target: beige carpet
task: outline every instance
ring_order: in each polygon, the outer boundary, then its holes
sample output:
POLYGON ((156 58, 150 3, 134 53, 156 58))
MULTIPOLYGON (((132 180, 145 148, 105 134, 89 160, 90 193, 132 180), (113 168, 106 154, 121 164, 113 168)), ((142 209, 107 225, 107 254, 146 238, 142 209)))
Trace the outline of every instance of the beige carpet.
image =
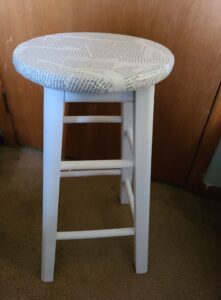
MULTIPOLYGON (((151 221, 150 234, 150 265, 149 272, 144 275, 136 275, 134 271, 133 254, 133 238, 129 237, 105 239, 70 241, 58 241, 57 246, 55 277, 54 283, 47 284, 40 282, 41 224, 42 152, 23 148, 11 149, 0 147, 0 300, 53 299, 86 299, 107 300, 111 299, 122 300, 138 299, 159 300, 182 300, 201 299, 206 300, 221 299, 221 205, 197 197, 177 188, 153 182, 152 187, 151 221)), ((59 219, 59 230, 73 230, 107 228, 132 225, 129 207, 120 205, 119 200, 119 178, 109 177, 96 177, 98 178, 62 179, 59 219)))

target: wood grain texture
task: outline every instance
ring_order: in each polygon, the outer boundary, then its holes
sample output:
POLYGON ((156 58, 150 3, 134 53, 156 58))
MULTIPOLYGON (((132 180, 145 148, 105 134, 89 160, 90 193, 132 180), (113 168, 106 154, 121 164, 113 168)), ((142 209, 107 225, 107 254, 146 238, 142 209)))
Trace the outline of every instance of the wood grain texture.
MULTIPOLYGON (((156 95, 154 130, 153 163, 153 176, 158 179, 182 185, 184 184, 190 169, 206 121, 211 108, 221 75, 220 68, 217 67, 221 60, 221 4, 219 0, 194 0, 172 0, 168 1, 164 0, 147 1, 143 0, 117 0, 88 0, 80 1, 66 0, 62 1, 54 0, 37 1, 31 0, 0 0, 0 44, 1 48, 0 67, 3 71, 3 77, 9 97, 9 103, 15 126, 16 134, 21 144, 40 148, 42 144, 42 92, 41 88, 22 78, 15 72, 11 62, 11 54, 16 45, 30 38, 41 35, 59 32, 84 31, 110 32, 135 35, 151 39, 163 44, 173 51, 176 61, 174 70, 169 78, 157 86, 156 95)), ((66 139, 66 147, 68 155, 81 158, 97 158, 100 154, 102 158, 116 158, 120 152, 120 130, 116 129, 112 130, 111 124, 106 128, 93 125, 92 129, 86 126, 79 128, 73 125, 67 130, 66 139)), ((87 107, 86 110, 93 111, 94 107, 87 107)), ((77 111, 78 107, 69 109, 77 111)))

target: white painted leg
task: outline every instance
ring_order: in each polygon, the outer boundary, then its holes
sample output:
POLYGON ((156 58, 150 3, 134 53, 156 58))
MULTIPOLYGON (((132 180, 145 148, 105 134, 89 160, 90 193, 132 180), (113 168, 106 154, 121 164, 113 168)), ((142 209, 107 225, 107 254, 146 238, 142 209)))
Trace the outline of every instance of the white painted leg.
MULTIPOLYGON (((125 102, 121 104, 122 126, 121 133, 122 131, 121 138, 121 158, 124 159, 133 160, 133 154, 127 133, 127 131, 131 133, 133 137, 133 111, 134 103, 132 102, 125 102)), ((128 195, 126 189, 125 184, 125 180, 128 179, 132 185, 132 180, 133 170, 132 168, 128 168, 126 169, 122 169, 121 184, 121 204, 124 204, 129 203, 128 195)))
POLYGON ((135 207, 135 255, 136 273, 146 273, 148 268, 148 250, 149 228, 149 219, 150 197, 151 165, 152 143, 153 112, 154 104, 154 86, 147 88, 143 88, 136 91, 135 108, 135 172, 134 185, 135 207))
POLYGON ((57 222, 59 197, 60 179, 60 163, 61 159, 62 137, 64 106, 64 92, 46 88, 44 90, 44 143, 43 166, 43 223, 42 246, 42 260, 41 277, 42 281, 47 282, 53 281, 55 257, 57 222))

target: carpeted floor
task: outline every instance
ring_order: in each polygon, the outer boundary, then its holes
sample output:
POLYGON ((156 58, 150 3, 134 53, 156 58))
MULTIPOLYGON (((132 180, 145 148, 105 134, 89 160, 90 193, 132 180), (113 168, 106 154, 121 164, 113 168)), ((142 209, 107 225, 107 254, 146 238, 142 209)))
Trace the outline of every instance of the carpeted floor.
MULTIPOLYGON (((133 254, 133 237, 70 241, 58 241, 57 246, 55 277, 54 283, 46 284, 40 281, 41 227, 42 152, 23 148, 13 149, 0 147, 0 300, 8 300, 39 300, 43 299, 92 300, 131 300, 162 300, 184 300, 201 299, 206 300, 221 299, 221 205, 202 199, 180 189, 166 185, 153 182, 152 187, 151 221, 150 234, 149 272, 144 275, 136 275, 134 271, 133 254)), ((119 178, 109 177, 99 177, 95 178, 74 178, 62 179, 59 218, 59 230, 73 230, 107 228, 132 225, 129 206, 119 204, 119 178)))

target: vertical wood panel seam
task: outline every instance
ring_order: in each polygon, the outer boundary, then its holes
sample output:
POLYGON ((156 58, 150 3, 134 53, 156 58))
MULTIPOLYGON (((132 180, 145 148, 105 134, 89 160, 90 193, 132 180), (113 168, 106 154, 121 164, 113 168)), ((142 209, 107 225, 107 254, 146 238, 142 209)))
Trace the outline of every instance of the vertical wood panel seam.
POLYGON ((189 170, 186 177, 185 182, 183 186, 186 187, 189 181, 196 159, 200 148, 206 131, 207 127, 208 124, 212 113, 216 102, 217 97, 219 93, 220 90, 221 92, 221 82, 220 82, 216 91, 211 107, 209 112, 205 123, 197 146, 191 162, 189 170))

